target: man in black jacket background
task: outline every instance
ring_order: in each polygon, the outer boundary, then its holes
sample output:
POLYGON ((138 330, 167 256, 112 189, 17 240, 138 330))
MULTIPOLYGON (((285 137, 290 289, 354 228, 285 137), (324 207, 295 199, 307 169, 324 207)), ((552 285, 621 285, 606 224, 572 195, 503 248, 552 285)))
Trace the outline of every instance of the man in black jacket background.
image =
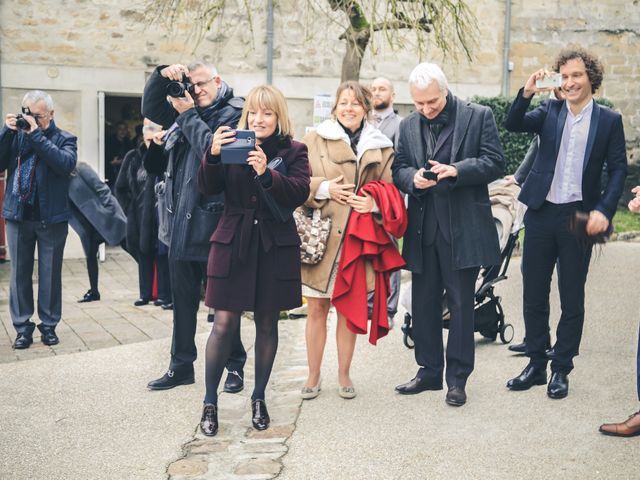
MULTIPOLYGON (((174 307, 170 369, 160 378, 149 383, 148 388, 157 391, 194 383, 193 363, 197 355, 194 338, 202 284, 206 277, 206 263, 209 251, 209 239, 216 226, 223 207, 222 196, 205 196, 197 191, 197 173, 201 158, 211 144, 213 132, 222 125, 235 128, 241 115, 244 100, 233 96, 233 91, 219 76, 214 66, 197 60, 188 66, 178 64, 157 67, 145 86, 142 102, 142 115, 166 129, 163 161, 155 162, 156 173, 164 172, 170 236, 169 247, 169 265, 174 307), (171 82, 180 82, 184 80, 190 83, 181 98, 167 95, 167 88, 171 82)), ((231 357, 227 366, 229 372, 224 391, 235 393, 243 389, 243 369, 246 357, 238 328, 231 357)))

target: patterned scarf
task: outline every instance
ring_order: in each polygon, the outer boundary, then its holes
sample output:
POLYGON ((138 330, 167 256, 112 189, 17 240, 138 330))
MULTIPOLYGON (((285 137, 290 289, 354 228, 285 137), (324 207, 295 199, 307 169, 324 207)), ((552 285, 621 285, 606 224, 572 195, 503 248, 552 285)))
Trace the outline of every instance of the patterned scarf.
POLYGON ((29 148, 24 149, 24 135, 20 131, 17 163, 17 167, 13 179, 12 194, 16 196, 20 204, 26 204, 33 205, 35 198, 36 185, 35 178, 37 159, 35 151, 29 148))

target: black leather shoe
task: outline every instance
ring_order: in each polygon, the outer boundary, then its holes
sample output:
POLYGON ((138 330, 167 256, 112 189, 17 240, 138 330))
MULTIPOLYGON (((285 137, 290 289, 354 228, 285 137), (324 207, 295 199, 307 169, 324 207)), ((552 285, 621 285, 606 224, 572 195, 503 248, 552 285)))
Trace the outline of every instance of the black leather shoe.
POLYGON ((15 341, 13 345, 13 349, 25 349, 29 348, 33 341, 32 333, 28 332, 18 333, 15 341))
POLYGON ((527 365, 520 375, 507 381, 507 387, 512 390, 517 391, 527 390, 536 385, 543 385, 547 383, 546 369, 539 369, 531 365, 527 365))
POLYGON ((41 334, 41 339, 42 343, 48 346, 55 345, 59 343, 59 339, 55 332, 55 327, 46 327, 41 324, 36 327, 40 330, 41 334))
POLYGON ((237 393, 243 390, 244 386, 243 371, 229 371, 223 388, 224 392, 231 393, 237 393))
POLYGON ((165 300, 158 298, 153 303, 154 306, 161 306, 166 303, 168 303, 165 300))
POLYGON ((203 434, 207 436, 213 436, 217 435, 218 429, 217 406, 213 404, 206 404, 204 405, 200 424, 200 428, 203 434))
POLYGON ((257 399, 252 402, 252 421, 253 427, 257 430, 264 430, 268 428, 270 423, 270 418, 267 409, 265 401, 261 399, 257 399))
POLYGON ((95 291, 94 291, 90 289, 85 294, 81 299, 76 302, 81 303, 85 303, 94 301, 98 301, 100 300, 100 296, 99 292, 95 291))
POLYGON ((139 298, 132 304, 135 306, 143 306, 148 304, 149 302, 149 300, 139 298))
POLYGON ((554 348, 550 348, 545 351, 545 353, 546 355, 549 360, 553 360, 557 358, 557 356, 556 352, 554 348))
POLYGON ((438 379, 434 380, 428 379, 419 379, 417 375, 410 381, 404 384, 399 385, 395 387, 395 391, 400 394, 407 395, 417 394, 429 390, 434 391, 443 389, 442 380, 438 379))
POLYGON ((464 387, 455 386, 449 387, 445 400, 448 405, 455 406, 461 406, 465 404, 467 399, 464 387))
POLYGON ((164 310, 173 310, 173 304, 174 303, 170 302, 162 305, 161 308, 164 310))
POLYGON ((569 385, 568 378, 567 374, 562 372, 553 372, 547 389, 547 394, 550 398, 555 399, 561 399, 567 397, 569 389, 569 385))
POLYGON ((517 353, 526 353, 526 339, 525 337, 521 343, 508 346, 508 350, 517 353))
POLYGON ((192 370, 184 372, 175 371, 170 369, 160 378, 148 383, 147 387, 151 390, 165 390, 173 388, 176 386, 194 384, 194 374, 192 370))

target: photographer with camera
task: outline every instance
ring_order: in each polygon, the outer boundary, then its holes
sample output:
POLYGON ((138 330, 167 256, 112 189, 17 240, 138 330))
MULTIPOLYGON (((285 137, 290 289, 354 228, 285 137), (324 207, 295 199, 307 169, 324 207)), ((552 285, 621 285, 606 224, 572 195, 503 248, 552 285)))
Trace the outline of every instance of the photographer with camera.
MULTIPOLYGON (((206 265, 210 245, 209 240, 217 224, 223 209, 223 195, 204 195, 197 189, 197 174, 201 159, 212 143, 213 132, 222 126, 236 128, 244 103, 241 98, 234 97, 232 89, 221 79, 213 65, 198 61, 186 66, 179 64, 159 66, 149 78, 145 87, 142 102, 142 115, 167 130, 164 140, 164 155, 154 156, 155 161, 146 161, 145 165, 151 173, 163 173, 165 179, 166 205, 169 222, 169 271, 173 294, 173 335, 169 370, 160 378, 149 383, 148 389, 163 390, 194 383, 193 364, 197 355, 194 339, 202 284, 206 279, 206 265)), ((246 354, 240 339, 239 324, 233 336, 232 352, 227 365, 229 372, 224 388, 225 392, 236 393, 243 389, 243 370, 246 354)))
POLYGON ((26 93, 22 102, 22 114, 7 114, 5 120, 5 125, 0 131, 0 171, 8 170, 3 212, 11 261, 10 296, 9 302, 10 312, 17 337, 13 345, 14 349, 26 349, 34 342, 32 337, 35 325, 31 320, 34 310, 32 279, 35 248, 38 247, 38 312, 41 322, 38 327, 41 333, 41 341, 46 345, 54 345, 60 342, 54 330, 61 318, 61 277, 63 252, 67 235, 70 212, 67 200, 71 173, 77 163, 77 138, 71 134, 58 128, 53 120, 54 108, 51 96, 43 91, 34 90, 26 93))

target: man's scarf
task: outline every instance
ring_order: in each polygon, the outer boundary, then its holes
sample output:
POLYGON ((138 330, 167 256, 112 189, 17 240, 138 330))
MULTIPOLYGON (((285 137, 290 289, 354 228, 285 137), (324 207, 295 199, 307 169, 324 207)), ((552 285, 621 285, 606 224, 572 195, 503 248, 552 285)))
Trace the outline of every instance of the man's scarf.
POLYGON ((24 147, 25 134, 19 131, 19 141, 17 163, 17 167, 13 179, 12 194, 17 197, 19 203, 33 205, 35 198, 36 185, 35 178, 37 158, 36 153, 31 147, 24 147))

